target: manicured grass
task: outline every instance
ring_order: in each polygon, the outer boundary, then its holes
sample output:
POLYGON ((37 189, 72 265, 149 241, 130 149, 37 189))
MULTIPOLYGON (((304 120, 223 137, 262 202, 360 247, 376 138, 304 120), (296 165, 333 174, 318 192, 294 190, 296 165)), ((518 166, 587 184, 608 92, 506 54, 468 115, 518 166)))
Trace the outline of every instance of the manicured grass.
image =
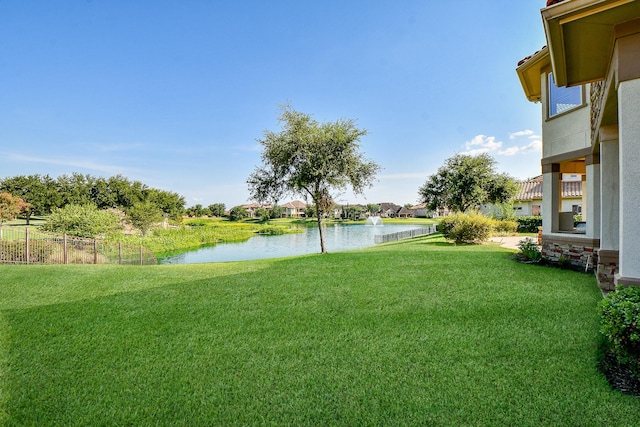
POLYGON ((592 275, 518 264, 510 260, 510 251, 494 246, 452 246, 432 237, 352 252, 251 262, 176 266, 0 266, 0 424, 13 425, 480 425, 637 425, 640 401, 613 391, 597 370, 599 336, 596 303, 601 297, 592 275))

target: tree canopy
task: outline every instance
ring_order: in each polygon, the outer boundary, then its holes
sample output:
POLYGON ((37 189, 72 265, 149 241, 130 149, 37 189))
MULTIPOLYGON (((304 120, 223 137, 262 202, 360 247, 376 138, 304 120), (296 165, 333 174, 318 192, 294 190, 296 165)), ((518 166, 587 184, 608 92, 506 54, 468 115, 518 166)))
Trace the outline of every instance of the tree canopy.
POLYGON ((444 165, 438 169, 437 173, 428 177, 427 181, 419 190, 419 194, 423 202, 432 210, 442 209, 446 208, 454 212, 464 212, 470 209, 477 209, 484 203, 503 203, 512 199, 517 191, 517 181, 505 174, 500 174, 495 171, 495 160, 489 155, 484 153, 476 156, 458 154, 446 160, 444 165))
POLYGON ((370 187, 380 167, 374 162, 365 158, 359 150, 359 139, 366 134, 366 130, 357 128, 354 121, 350 119, 339 119, 334 122, 319 123, 309 115, 295 110, 287 104, 282 110, 279 120, 282 129, 276 132, 267 130, 258 142, 262 145, 262 165, 257 167, 247 180, 251 198, 260 202, 271 202, 275 204, 286 194, 305 197, 310 197, 315 206, 320 236, 321 252, 326 254, 326 248, 322 220, 327 211, 333 203, 332 191, 345 191, 349 186, 357 194, 362 193, 366 187, 370 187))
POLYGON ((30 205, 31 209, 25 213, 28 221, 30 215, 48 215, 56 208, 63 207, 70 204, 82 205, 93 204, 100 209, 117 208, 124 210, 132 208, 136 203, 148 201, 160 208, 164 214, 173 219, 178 219, 184 211, 185 199, 177 193, 151 188, 138 181, 130 181, 122 175, 113 176, 107 179, 73 172, 71 175, 61 175, 56 180, 46 175, 36 175, 8 177, 0 180, 0 191, 9 193, 22 199, 30 205))
POLYGON ((2 192, 0 195, 0 225, 6 221, 14 219, 17 215, 29 209, 29 204, 23 201, 20 197, 14 196, 10 193, 2 192))

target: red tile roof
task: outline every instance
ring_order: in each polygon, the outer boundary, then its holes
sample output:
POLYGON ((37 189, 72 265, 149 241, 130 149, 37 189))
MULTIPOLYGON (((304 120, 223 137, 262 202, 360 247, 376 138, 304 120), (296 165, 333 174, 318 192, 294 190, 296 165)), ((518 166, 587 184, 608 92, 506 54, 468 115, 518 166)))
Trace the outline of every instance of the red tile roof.
POLYGON ((565 0, 547 0, 546 5, 548 7, 550 6, 561 2, 565 0))
POLYGON ((573 197, 582 197, 582 181, 562 181, 562 198, 573 197))
MULTIPOLYGON (((542 199, 542 176, 539 176, 527 181, 519 183, 519 191, 515 199, 521 201, 528 200, 542 199)), ((577 198, 582 197, 582 181, 562 181, 562 198, 577 198)))
POLYGON ((525 200, 542 199, 542 176, 538 176, 528 181, 522 182, 518 185, 520 186, 519 191, 516 197, 516 200, 525 200))
MULTIPOLYGON (((519 67, 541 51, 541 50, 545 48, 547 46, 543 46, 540 50, 537 51, 532 54, 527 56, 518 62, 517 66, 519 67)), ((559 0, 561 1, 563 0, 559 0)))

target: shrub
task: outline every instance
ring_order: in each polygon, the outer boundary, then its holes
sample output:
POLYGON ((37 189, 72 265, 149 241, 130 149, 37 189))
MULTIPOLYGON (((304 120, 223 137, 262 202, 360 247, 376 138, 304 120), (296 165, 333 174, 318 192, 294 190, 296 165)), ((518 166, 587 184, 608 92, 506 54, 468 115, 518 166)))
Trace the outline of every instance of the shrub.
POLYGON ((480 214, 473 213, 471 214, 456 214, 445 217, 441 222, 441 228, 443 236, 447 239, 455 241, 457 243, 473 243, 485 241, 489 238, 492 227, 492 220, 480 214))
POLYGON ((600 330, 607 339, 614 354, 620 363, 627 364, 637 378, 640 374, 640 287, 634 286, 625 287, 617 286, 616 291, 608 294, 599 304, 599 310, 602 317, 600 330))
POLYGON ((517 231, 521 233, 538 233, 538 227, 542 226, 542 216, 523 216, 516 219, 518 223, 518 227, 517 231))
POLYGON ((41 227, 43 230, 61 233, 65 233, 75 236, 93 238, 110 232, 120 228, 120 218, 115 212, 98 209, 95 205, 80 205, 70 204, 60 208, 54 209, 48 219, 41 227))
POLYGON ((235 206, 237 207, 232 208, 229 215, 229 219, 232 221, 239 221, 248 217, 249 216, 248 212, 245 207, 239 206, 235 206))
POLYGON ((269 235, 282 235, 285 233, 286 229, 285 227, 273 225, 265 225, 261 227, 260 227, 257 232, 258 234, 269 235))
POLYGON ((557 263, 557 265, 562 269, 572 269, 574 266, 570 257, 563 255, 562 255, 558 258, 557 263))
POLYGON ((519 251, 518 255, 526 261, 535 262, 540 262, 542 259, 542 254, 539 246, 532 238, 527 238, 522 240, 518 244, 519 251))
POLYGON ((507 235, 512 235, 516 233, 519 225, 518 222, 511 220, 507 220, 503 219, 501 220, 493 219, 493 232, 498 234, 507 235))

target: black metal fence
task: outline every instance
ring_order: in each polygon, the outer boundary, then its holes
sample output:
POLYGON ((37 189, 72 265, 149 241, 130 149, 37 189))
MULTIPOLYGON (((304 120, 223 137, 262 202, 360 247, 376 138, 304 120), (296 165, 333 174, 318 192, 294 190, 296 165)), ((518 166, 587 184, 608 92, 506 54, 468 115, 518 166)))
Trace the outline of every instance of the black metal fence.
POLYGON ((431 226, 413 229, 400 232, 393 233, 375 236, 375 244, 385 243, 394 241, 432 234, 436 232, 436 225, 431 225, 431 226))
POLYGON ((142 265, 157 264, 157 260, 152 252, 141 246, 134 246, 108 242, 97 239, 90 239, 43 232, 26 228, 20 228, 16 229, 0 226, 0 263, 31 264, 133 264, 142 265))

